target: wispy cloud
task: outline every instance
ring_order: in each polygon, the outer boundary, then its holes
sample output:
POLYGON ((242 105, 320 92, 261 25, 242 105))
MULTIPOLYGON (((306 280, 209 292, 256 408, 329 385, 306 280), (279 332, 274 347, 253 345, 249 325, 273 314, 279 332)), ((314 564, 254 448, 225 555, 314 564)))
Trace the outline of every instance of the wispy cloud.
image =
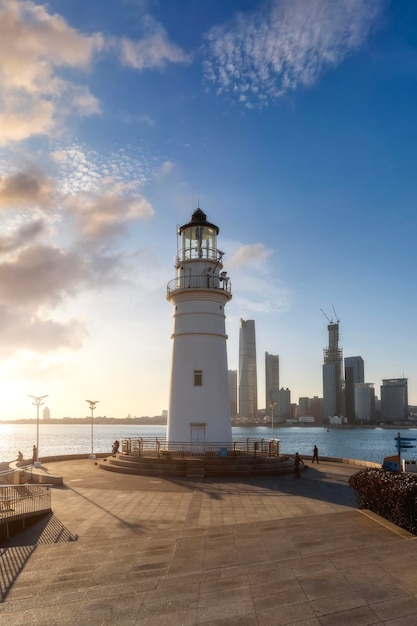
POLYGON ((144 30, 144 36, 138 40, 123 38, 117 41, 117 47, 120 47, 120 52, 122 63, 139 70, 143 70, 151 68, 161 68, 170 63, 189 63, 190 57, 180 47, 169 41, 166 31, 160 23, 153 19, 149 14, 143 18, 142 23, 144 30))
POLYGON ((116 151, 98 153, 79 143, 74 143, 67 145, 57 145, 51 155, 59 170, 57 174, 58 185, 61 192, 66 195, 75 195, 87 192, 101 192, 103 179, 111 179, 116 183, 131 184, 133 180, 136 185, 142 186, 152 178, 154 168, 156 164, 153 159, 139 147, 134 148, 127 146, 116 151))
POLYGON ((241 245, 228 262, 228 265, 232 267, 243 266, 256 263, 258 265, 266 260, 271 255, 271 251, 265 248, 264 244, 252 244, 248 245, 241 245))
POLYGON ((325 69, 337 66, 349 54, 359 49, 369 36, 371 29, 377 25, 386 0, 270 0, 261 3, 258 9, 251 13, 240 13, 230 23, 212 28, 207 35, 207 58, 204 64, 205 77, 208 82, 214 84, 218 93, 225 93, 249 108, 263 106, 292 90, 315 83, 325 69))
POLYGON ((274 253, 262 244, 236 244, 236 242, 226 242, 226 246, 231 252, 231 257, 225 260, 225 267, 230 273, 234 295, 231 306, 235 311, 240 311, 239 315, 249 316, 259 313, 267 313, 284 311, 289 308, 292 298, 290 290, 277 279, 277 273, 270 263, 274 253))

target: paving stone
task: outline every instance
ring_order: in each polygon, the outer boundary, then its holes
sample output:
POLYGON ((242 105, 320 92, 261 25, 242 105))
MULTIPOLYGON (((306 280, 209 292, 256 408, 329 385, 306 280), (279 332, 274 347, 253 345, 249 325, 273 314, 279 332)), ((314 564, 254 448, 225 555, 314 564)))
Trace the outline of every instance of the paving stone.
POLYGON ((380 624, 387 626, 402 626, 417 623, 417 544, 415 537, 355 508, 355 499, 346 482, 358 468, 325 461, 297 481, 290 476, 184 481, 114 474, 99 469, 88 460, 51 463, 48 467, 50 473, 64 476, 65 487, 52 489, 53 516, 27 530, 0 551, 0 626, 61 626, 122 624, 126 626, 281 626, 332 626, 380 624))

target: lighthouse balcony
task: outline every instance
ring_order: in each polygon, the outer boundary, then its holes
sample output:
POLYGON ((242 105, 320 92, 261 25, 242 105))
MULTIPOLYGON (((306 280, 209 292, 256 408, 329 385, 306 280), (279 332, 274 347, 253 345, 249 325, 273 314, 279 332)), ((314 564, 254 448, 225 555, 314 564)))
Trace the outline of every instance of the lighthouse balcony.
POLYGON ((206 274, 202 275, 193 275, 177 277, 169 282, 167 286, 167 293, 168 295, 172 293, 189 289, 195 289, 210 290, 214 289, 226 292, 226 293, 231 294, 231 285, 230 281, 227 277, 217 276, 212 276, 206 274))

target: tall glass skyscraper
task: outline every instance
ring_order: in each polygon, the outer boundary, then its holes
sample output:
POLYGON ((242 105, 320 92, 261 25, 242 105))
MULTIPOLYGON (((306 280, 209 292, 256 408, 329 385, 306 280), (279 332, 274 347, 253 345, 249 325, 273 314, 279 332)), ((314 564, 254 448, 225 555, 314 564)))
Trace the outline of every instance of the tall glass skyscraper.
POLYGON ((256 354, 255 320, 246 320, 240 319, 239 346, 239 415, 242 417, 256 418, 258 405, 257 396, 257 377, 256 354))
POLYGON ((270 354, 265 351, 265 392, 266 414, 271 415, 272 413, 271 405, 277 404, 277 392, 279 389, 279 356, 270 354))
POLYGON ((350 423, 354 422, 356 414, 355 403, 355 385, 364 383, 364 361, 362 357, 358 356, 352 357, 345 357, 344 361, 345 369, 345 415, 350 423))

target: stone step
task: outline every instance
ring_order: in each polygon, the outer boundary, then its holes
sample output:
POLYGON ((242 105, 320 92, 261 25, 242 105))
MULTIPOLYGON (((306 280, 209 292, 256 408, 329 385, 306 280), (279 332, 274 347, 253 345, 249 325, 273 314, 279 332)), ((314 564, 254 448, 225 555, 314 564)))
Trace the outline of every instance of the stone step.
POLYGON ((227 476, 275 475, 292 472, 294 465, 293 459, 285 457, 256 457, 239 455, 235 457, 220 458, 210 457, 194 457, 182 458, 172 457, 142 456, 128 455, 119 453, 99 462, 99 467, 105 470, 129 474, 135 474, 153 476, 163 476, 198 479, 227 476))

